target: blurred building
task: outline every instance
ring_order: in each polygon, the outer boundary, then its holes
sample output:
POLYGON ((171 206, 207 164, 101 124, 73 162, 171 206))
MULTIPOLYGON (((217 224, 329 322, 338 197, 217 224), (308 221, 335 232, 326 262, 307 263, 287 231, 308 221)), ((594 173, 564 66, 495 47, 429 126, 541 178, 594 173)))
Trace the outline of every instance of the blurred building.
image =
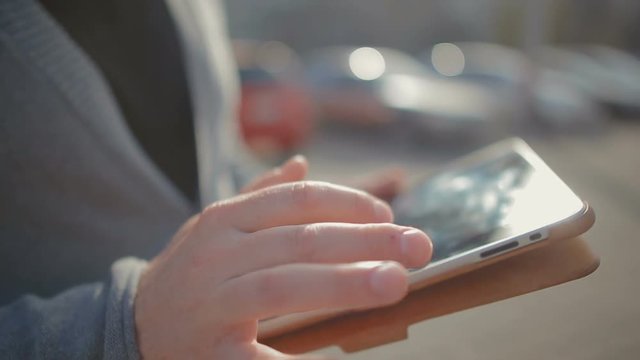
POLYGON ((330 45, 347 44, 383 46, 393 47, 416 54, 435 43, 445 41, 485 41, 520 46, 528 36, 524 32, 532 30, 531 26, 525 26, 532 11, 539 12, 535 20, 546 40, 553 42, 600 42, 638 51, 640 46, 640 2, 636 0, 560 0, 554 1, 512 0, 264 0, 227 0, 232 36, 236 37, 269 40, 276 39, 284 42, 303 53, 310 49, 330 45))

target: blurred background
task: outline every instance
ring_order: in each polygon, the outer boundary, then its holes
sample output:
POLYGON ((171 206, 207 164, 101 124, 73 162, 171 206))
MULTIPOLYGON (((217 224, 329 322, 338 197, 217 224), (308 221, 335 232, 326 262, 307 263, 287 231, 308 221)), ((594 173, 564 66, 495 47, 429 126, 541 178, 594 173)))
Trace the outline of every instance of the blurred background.
MULTIPOLYGON (((452 159, 488 143, 512 136, 523 137, 572 188, 595 208, 598 218, 596 225, 585 237, 602 259, 601 269, 587 278, 550 289, 417 324, 411 328, 408 340, 345 356, 350 359, 424 358, 445 359, 640 359, 640 271, 640 224, 640 14, 640 2, 636 0, 322 0, 227 0, 229 22, 242 82, 240 125, 246 142, 267 162, 275 163, 293 153, 303 153, 311 160, 311 178, 338 181, 389 166, 403 166, 411 178, 428 173, 452 159)), ((334 355, 342 354, 332 347, 321 352, 334 355)))

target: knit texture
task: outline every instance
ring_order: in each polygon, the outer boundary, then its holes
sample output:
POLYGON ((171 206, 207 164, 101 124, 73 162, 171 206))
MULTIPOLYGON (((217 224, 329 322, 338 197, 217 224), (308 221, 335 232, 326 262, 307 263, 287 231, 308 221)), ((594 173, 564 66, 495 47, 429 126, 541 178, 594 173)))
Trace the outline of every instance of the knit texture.
POLYGON ((0 307, 0 357, 12 359, 136 359, 137 355, 133 317, 133 304, 138 278, 146 262, 132 259, 118 260, 124 256, 150 258, 160 251, 179 227, 195 210, 168 179, 161 173, 144 153, 127 128, 110 90, 97 67, 34 0, 0 0, 0 307))

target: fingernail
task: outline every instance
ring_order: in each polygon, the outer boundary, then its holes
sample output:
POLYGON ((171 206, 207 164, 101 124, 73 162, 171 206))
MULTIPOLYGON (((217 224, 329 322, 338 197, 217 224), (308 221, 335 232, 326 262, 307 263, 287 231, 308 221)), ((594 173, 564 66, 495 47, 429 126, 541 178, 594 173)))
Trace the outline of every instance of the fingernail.
POLYGON ((411 255, 413 249, 419 248, 421 242, 425 242, 422 233, 416 229, 410 229, 402 233, 401 240, 401 250, 403 255, 407 256, 411 255))
POLYGON ((370 282, 372 290, 377 294, 389 300, 397 299, 406 292, 407 284, 406 279, 403 279, 406 275, 402 268, 390 262, 386 262, 375 268, 370 277, 370 282))
POLYGON ((285 164, 286 165, 291 164, 295 162, 299 162, 300 163, 305 161, 305 157, 303 155, 297 154, 288 160, 285 164))
POLYGON ((401 238, 401 250, 403 255, 413 260, 418 264, 422 264, 426 261, 429 250, 428 238, 426 237, 424 233, 416 229, 410 229, 402 233, 401 238))

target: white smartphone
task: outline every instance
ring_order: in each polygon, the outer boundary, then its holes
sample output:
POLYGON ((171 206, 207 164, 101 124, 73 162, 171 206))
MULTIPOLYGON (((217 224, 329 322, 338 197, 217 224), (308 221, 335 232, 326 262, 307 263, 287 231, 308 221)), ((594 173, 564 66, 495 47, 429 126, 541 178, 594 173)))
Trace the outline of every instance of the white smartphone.
MULTIPOLYGON (((397 198, 392 205, 397 223, 422 229, 431 237, 434 247, 431 263, 422 268, 409 270, 410 291, 487 265, 504 258, 556 241, 576 236, 588 230, 595 220, 593 211, 542 161, 522 139, 509 139, 480 150, 454 162, 437 173, 420 180, 417 185, 397 198)), ((265 337, 277 335, 336 315, 341 312, 324 310, 288 315, 265 320, 260 322, 260 335, 265 337)))

